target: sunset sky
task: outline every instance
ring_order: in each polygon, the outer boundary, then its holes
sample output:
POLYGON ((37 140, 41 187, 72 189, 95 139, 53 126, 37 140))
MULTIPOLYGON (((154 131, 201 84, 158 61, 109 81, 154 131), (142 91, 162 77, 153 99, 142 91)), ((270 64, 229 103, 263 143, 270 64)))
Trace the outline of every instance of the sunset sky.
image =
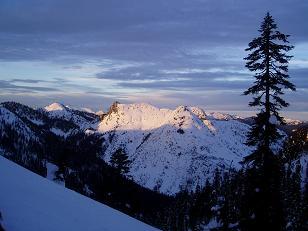
POLYGON ((249 42, 257 35, 260 24, 267 11, 272 14, 281 32, 291 35, 290 41, 296 48, 290 53, 295 56, 289 64, 291 80, 297 87, 297 92, 287 92, 285 98, 291 105, 285 114, 289 117, 308 120, 308 0, 260 0, 256 1, 240 0, 121 0, 83 0, 0 0, 0 101, 16 101, 34 106, 43 106, 57 101, 77 107, 88 107, 94 110, 105 109, 115 100, 125 103, 138 102, 146 102, 161 107, 174 107, 178 105, 198 105, 210 111, 224 111, 245 115, 251 110, 247 105, 251 97, 241 95, 244 89, 248 88, 253 82, 253 74, 248 72, 243 59, 247 54, 244 50, 249 42))

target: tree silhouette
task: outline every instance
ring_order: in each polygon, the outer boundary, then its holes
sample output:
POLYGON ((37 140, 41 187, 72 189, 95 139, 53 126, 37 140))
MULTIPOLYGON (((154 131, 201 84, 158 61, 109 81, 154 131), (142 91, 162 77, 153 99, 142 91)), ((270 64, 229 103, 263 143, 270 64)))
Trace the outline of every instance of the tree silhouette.
POLYGON ((0 231, 5 231, 1 224, 2 220, 2 215, 0 211, 0 231))
POLYGON ((258 229, 281 230, 284 223, 284 219, 282 213, 281 193, 280 191, 282 170, 280 161, 270 147, 281 137, 277 128, 277 123, 284 124, 284 120, 279 113, 281 109, 290 105, 280 96, 284 94, 283 89, 295 90, 295 86, 289 81, 288 68, 288 63, 292 56, 285 54, 294 47, 288 44, 288 36, 278 31, 277 26, 271 15, 267 13, 263 21, 259 30, 260 36, 252 40, 246 50, 251 53, 243 60, 246 60, 246 67, 251 71, 255 73, 255 79, 254 83, 249 89, 244 92, 244 95, 253 95, 253 101, 248 104, 252 107, 258 107, 260 111, 255 118, 255 122, 248 135, 247 145, 257 147, 254 151, 244 159, 243 163, 248 164, 247 176, 249 176, 250 188, 246 190, 248 200, 248 204, 252 209, 250 214, 246 214, 246 219, 245 229, 258 229))
MULTIPOLYGON (((253 101, 249 103, 249 106, 254 107, 256 106, 261 107, 261 111, 257 115, 254 126, 252 128, 249 134, 247 144, 253 146, 269 148, 271 144, 280 138, 275 122, 284 123, 283 118, 279 115, 279 111, 284 107, 290 105, 279 96, 284 95, 283 88, 288 89, 295 90, 295 86, 288 81, 288 62, 293 56, 287 55, 286 52, 290 51, 294 47, 287 44, 289 35, 283 34, 277 30, 277 26, 274 21, 271 15, 268 12, 258 31, 262 34, 250 42, 246 51, 251 51, 251 53, 244 59, 247 60, 246 66, 250 71, 255 72, 255 80, 254 85, 244 92, 244 96, 250 94, 254 95, 253 101)), ((248 161, 257 161, 258 157, 253 154, 245 159, 248 161)))

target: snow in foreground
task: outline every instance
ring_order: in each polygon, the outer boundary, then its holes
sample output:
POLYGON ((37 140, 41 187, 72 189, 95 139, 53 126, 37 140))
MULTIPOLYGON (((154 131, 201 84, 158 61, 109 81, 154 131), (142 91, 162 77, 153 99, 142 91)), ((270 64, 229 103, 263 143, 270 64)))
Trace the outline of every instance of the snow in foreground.
POLYGON ((0 210, 3 216, 4 222, 3 221, 4 228, 8 231, 49 231, 74 230, 101 231, 108 230, 112 231, 123 230, 129 231, 130 230, 136 231, 141 230, 154 230, 156 229, 124 214, 107 206, 92 200, 73 191, 67 189, 35 174, 0 156, 0 210))

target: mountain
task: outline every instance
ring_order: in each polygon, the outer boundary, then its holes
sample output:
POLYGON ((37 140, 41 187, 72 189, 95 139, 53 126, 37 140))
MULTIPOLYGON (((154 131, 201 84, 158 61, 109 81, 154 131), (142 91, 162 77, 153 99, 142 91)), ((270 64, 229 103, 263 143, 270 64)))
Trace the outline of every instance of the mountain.
MULTIPOLYGON (((161 109, 148 104, 124 104, 114 103, 107 113, 93 113, 89 110, 77 110, 59 103, 54 103, 44 108, 35 109, 18 103, 10 102, 0 103, 0 153, 43 176, 49 175, 49 179, 55 178, 49 174, 48 166, 55 164, 54 171, 63 164, 73 164, 90 153, 99 157, 109 163, 112 155, 120 148, 124 150, 132 162, 130 168, 129 177, 142 186, 167 194, 173 195, 183 188, 194 190, 197 185, 203 186, 207 179, 212 180, 216 169, 227 171, 231 168, 240 168, 240 162, 252 149, 244 144, 250 126, 248 120, 239 117, 221 113, 209 113, 197 107, 180 106, 173 110, 169 109, 161 109), (76 149, 79 154, 75 154, 76 149)), ((297 126, 292 123, 292 129, 297 126)))
POLYGON ((43 162, 39 160, 48 156, 47 160, 56 153, 59 146, 54 144, 60 144, 62 139, 80 131, 80 127, 71 120, 64 120, 64 119, 51 116, 48 112, 43 109, 36 109, 14 102, 5 102, 0 104, 0 153, 20 164, 44 176, 45 167, 43 162))
POLYGON ((57 103, 52 103, 51 105, 47 106, 44 108, 50 118, 53 118, 62 119, 66 121, 71 121, 81 129, 85 129, 90 128, 97 122, 98 122, 99 116, 94 113, 93 113, 88 110, 82 110, 72 109, 72 108, 68 106, 64 106, 63 104, 57 103))
POLYGON ((88 230, 88 231, 95 230, 136 230, 134 231, 156 230, 156 229, 109 207, 58 185, 31 172, 0 156, 0 183, 1 187, 0 194, 0 208, 3 218, 3 225, 6 230, 23 231, 31 231, 35 230, 46 231, 88 230))
MULTIPOLYGON (((15 123, 15 128, 19 127, 18 123, 23 123, 21 130, 25 131, 30 129, 34 133, 33 136, 38 135, 42 135, 42 133, 46 133, 50 132, 59 131, 64 134, 68 134, 73 131, 80 128, 75 120, 78 121, 79 117, 74 112, 76 111, 71 111, 65 110, 65 113, 59 113, 60 108, 48 108, 50 111, 43 109, 34 109, 30 107, 14 102, 5 102, 0 104, 1 125, 5 124, 12 125, 15 123)), ((84 125, 88 120, 84 119, 84 125)), ((81 114, 84 112, 77 112, 81 114)))
POLYGON ((174 110, 157 108, 148 104, 115 104, 99 124, 97 131, 101 133, 105 140, 104 146, 105 150, 103 157, 108 163, 112 154, 119 148, 124 148, 132 162, 130 173, 134 180, 145 187, 158 190, 164 193, 173 194, 179 191, 181 187, 189 187, 193 190, 197 184, 203 185, 207 179, 212 179, 216 168, 227 169, 230 167, 239 167, 239 161, 252 150, 243 144, 245 140, 246 134, 249 129, 249 125, 237 121, 230 117, 216 117, 212 114, 208 115, 201 108, 180 106, 174 110))
MULTIPOLYGON (((44 108, 33 108, 14 102, 5 102, 0 104, 0 154, 52 181, 59 183, 58 187, 67 188, 114 208, 155 227, 165 230, 178 230, 191 222, 191 227, 199 223, 205 225, 205 229, 214 224, 216 228, 220 225, 219 214, 223 215, 224 203, 229 203, 231 198, 235 198, 226 208, 232 208, 232 212, 235 216, 231 224, 236 224, 241 202, 243 198, 239 197, 244 183, 243 171, 235 171, 241 168, 240 162, 252 149, 244 145, 253 118, 244 118, 216 112, 207 112, 197 107, 180 106, 175 109, 161 109, 148 104, 126 104, 114 103, 107 112, 96 113, 87 109, 77 109, 58 103, 54 103, 44 108), (115 152, 120 154, 131 161, 129 174, 123 175, 110 161, 115 152)), ((287 125, 281 126, 281 134, 289 134, 283 145, 281 140, 272 147, 281 151, 280 156, 294 185, 285 189, 288 206, 294 208, 292 187, 304 188, 308 164, 307 152, 307 123, 288 121, 287 125)), ((2 203, 0 197, 0 211, 4 219, 4 226, 10 220, 11 214, 2 204, 9 205, 5 197, 6 203, 2 203)), ((5 176, 3 185, 0 178, 0 186, 8 184, 10 180, 15 178, 4 172, 0 162, 0 177, 5 176)), ((24 185, 28 180, 20 177, 19 185, 24 185)), ((20 193, 29 191, 24 188, 19 188, 20 193)), ((22 201, 18 201, 16 208, 23 205, 22 201)), ((39 197, 43 193, 30 192, 39 197)), ((58 193, 54 192, 52 196, 57 197, 58 193)), ((42 188, 50 189, 43 184, 42 188)), ((26 220, 32 218, 25 215, 26 220)), ((54 211, 54 207, 47 207, 54 211)), ((41 200, 40 204, 45 205, 41 200)))
POLYGON ((2 142, 2 146, 11 141, 11 145, 7 144, 9 147, 3 148, 8 152, 24 152, 24 154, 30 151, 33 155, 39 151, 33 149, 37 149, 48 144, 52 140, 59 138, 65 138, 79 132, 83 132, 87 129, 91 129, 99 121, 99 117, 95 114, 84 111, 75 110, 57 103, 54 103, 44 108, 33 109, 33 108, 14 102, 4 102, 0 104, 0 131, 2 131, 0 135, 2 142), (35 148, 30 147, 35 146, 35 148))

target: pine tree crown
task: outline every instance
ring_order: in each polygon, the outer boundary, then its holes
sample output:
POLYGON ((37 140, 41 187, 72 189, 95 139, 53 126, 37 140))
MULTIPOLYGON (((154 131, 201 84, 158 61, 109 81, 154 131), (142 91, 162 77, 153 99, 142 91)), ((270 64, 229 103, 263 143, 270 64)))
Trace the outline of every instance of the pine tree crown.
POLYGON ((249 103, 249 106, 254 107, 258 106, 264 108, 268 104, 272 115, 276 117, 278 121, 283 122, 281 117, 279 116, 278 111, 285 107, 289 106, 289 104, 279 96, 284 94, 283 89, 289 89, 293 91, 296 90, 295 85, 289 82, 288 65, 289 60, 294 56, 285 54, 295 47, 287 44, 290 42, 288 41, 289 35, 286 35, 278 31, 277 25, 271 15, 267 13, 259 29, 260 36, 254 39, 250 42, 245 50, 252 52, 243 60, 246 60, 246 66, 250 71, 255 72, 255 80, 253 85, 242 94, 247 95, 251 94, 254 95, 253 101, 249 103), (269 91, 270 101, 264 100, 267 88, 269 91))

